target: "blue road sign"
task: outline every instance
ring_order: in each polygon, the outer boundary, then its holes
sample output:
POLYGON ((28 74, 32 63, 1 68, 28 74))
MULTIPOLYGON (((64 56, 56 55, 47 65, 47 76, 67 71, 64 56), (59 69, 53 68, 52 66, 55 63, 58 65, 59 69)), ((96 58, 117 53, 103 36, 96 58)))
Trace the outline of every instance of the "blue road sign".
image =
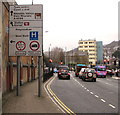
POLYGON ((31 31, 30 34, 30 40, 38 40, 38 31, 31 31))

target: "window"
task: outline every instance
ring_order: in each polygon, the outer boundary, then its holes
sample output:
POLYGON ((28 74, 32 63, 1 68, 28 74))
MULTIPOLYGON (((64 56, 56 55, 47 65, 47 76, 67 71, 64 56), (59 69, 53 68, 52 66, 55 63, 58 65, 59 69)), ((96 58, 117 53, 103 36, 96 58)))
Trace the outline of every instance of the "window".
POLYGON ((88 42, 85 42, 85 44, 88 44, 88 42))
POLYGON ((88 50, 91 51, 96 51, 94 50, 88 50))
POLYGON ((80 44, 83 44, 83 42, 80 42, 80 44))
POLYGON ((91 55, 96 55, 94 54, 88 54, 91 55))
POLYGON ((79 46, 79 48, 83 48, 83 46, 79 46))
POLYGON ((95 43, 93 42, 89 42, 89 44, 95 43))
POLYGON ((96 59, 94 58, 88 58, 91 59, 96 59))
POLYGON ((88 48, 88 46, 83 46, 86 48, 88 48))
POLYGON ((93 48, 95 46, 89 46, 89 48, 93 48))

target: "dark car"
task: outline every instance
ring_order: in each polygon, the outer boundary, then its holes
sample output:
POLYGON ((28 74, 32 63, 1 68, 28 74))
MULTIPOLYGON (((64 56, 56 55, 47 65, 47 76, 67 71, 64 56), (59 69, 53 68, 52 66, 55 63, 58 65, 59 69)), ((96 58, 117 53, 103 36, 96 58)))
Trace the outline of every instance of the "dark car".
POLYGON ((58 78, 61 79, 70 79, 70 75, 69 68, 66 66, 61 66, 60 68, 59 66, 58 74, 58 78))
POLYGON ((83 73, 82 71, 81 79, 84 81, 88 80, 92 80, 92 81, 96 82, 96 71, 95 70, 90 68, 86 68, 86 70, 85 68, 83 73))

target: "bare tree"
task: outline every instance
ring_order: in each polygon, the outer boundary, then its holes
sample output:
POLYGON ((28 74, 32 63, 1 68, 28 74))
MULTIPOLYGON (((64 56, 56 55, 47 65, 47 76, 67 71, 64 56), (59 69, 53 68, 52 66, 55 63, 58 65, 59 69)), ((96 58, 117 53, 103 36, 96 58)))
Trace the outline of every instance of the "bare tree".
POLYGON ((65 58, 64 51, 63 49, 58 47, 54 47, 53 49, 52 47, 51 54, 51 59, 54 61, 52 62, 59 63, 62 61, 64 64, 65 60, 64 62, 65 58))

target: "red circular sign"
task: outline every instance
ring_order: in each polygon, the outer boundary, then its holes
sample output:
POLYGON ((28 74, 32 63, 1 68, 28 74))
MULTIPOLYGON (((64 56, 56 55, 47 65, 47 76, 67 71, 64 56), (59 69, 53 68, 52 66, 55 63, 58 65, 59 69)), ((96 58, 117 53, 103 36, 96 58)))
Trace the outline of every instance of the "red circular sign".
POLYGON ((29 46, 31 50, 36 51, 40 48, 40 46, 39 42, 35 41, 32 41, 29 46))
POLYGON ((16 49, 20 51, 24 50, 26 47, 26 46, 25 42, 21 41, 18 41, 16 44, 16 49))

